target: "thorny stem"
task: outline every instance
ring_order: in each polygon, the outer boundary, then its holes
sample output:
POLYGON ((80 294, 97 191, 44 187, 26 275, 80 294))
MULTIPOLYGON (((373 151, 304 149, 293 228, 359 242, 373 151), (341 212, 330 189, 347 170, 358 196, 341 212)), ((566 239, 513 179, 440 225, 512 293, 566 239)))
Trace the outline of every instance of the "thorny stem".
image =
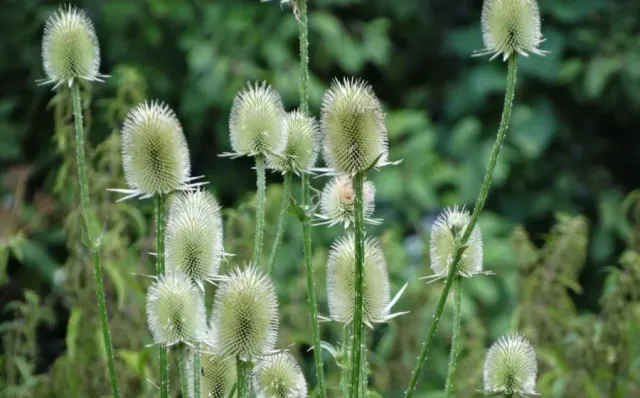
POLYGON ((417 360, 416 365, 412 373, 409 385, 405 393, 405 398, 411 397, 415 390, 420 372, 423 365, 426 360, 428 351, 432 342, 450 290, 454 279, 458 272, 458 267, 467 243, 474 228, 477 222, 479 215, 483 208, 491 185, 493 173, 508 128, 515 91, 517 70, 516 55, 511 55, 508 61, 508 69, 507 86, 503 111, 497 137, 491 154, 490 161, 485 174, 483 183, 469 223, 461 240, 457 248, 445 282, 444 287, 437 304, 434 318, 430 326, 428 333, 417 360))
POLYGON ((453 388, 454 384, 453 381, 458 353, 459 353, 461 320, 462 315, 461 308, 461 296, 462 276, 456 275, 454 282, 454 315, 453 330, 452 343, 447 374, 445 392, 445 397, 448 398, 453 396, 453 388))
POLYGON ((194 345, 194 351, 193 356, 194 354, 193 367, 194 371, 193 378, 193 383, 194 397, 200 397, 200 387, 201 365, 201 351, 200 353, 201 345, 198 341, 194 345))
POLYGON ((75 123, 77 167, 80 190, 81 207, 87 235, 87 245, 92 255, 96 296, 100 318, 103 341, 105 348, 108 369, 112 396, 118 398, 119 394, 115 370, 113 351, 108 321, 100 255, 101 240, 100 229, 91 204, 90 198, 84 149, 84 132, 80 88, 77 80, 72 83, 71 91, 74 119, 75 123))
MULTIPOLYGON (((164 246, 165 234, 164 208, 166 197, 162 194, 157 194, 154 198, 155 206, 157 250, 156 251, 156 270, 157 276, 164 276, 165 272, 164 246)), ((167 348, 164 344, 159 346, 160 370, 160 398, 169 398, 167 348)))
MULTIPOLYGON (((310 193, 310 184, 308 175, 304 172, 301 177, 302 189, 302 198, 301 203, 305 213, 304 221, 302 219, 303 245, 307 277, 308 302, 312 325, 314 352, 314 358, 316 370, 317 382, 317 396, 320 398, 326 398, 326 392, 322 355, 320 341, 320 334, 318 320, 312 259, 310 193)), ((296 0, 296 6, 295 13, 298 23, 300 43, 300 67, 301 71, 300 90, 301 99, 300 108, 303 113, 308 113, 309 61, 308 23, 307 4, 307 0, 296 0)))
POLYGON ((289 207, 292 181, 292 173, 288 172, 284 174, 284 178, 282 192, 282 200, 276 233, 268 265, 268 271, 270 275, 274 272, 273 271, 277 257, 278 248, 282 240, 286 226, 287 216, 287 211, 289 207))
POLYGON ((237 388, 237 398, 249 398, 248 385, 248 368, 247 370, 248 363, 243 362, 239 357, 236 358, 237 374, 237 380, 236 384, 237 388))
POLYGON ((254 246, 253 257, 254 265, 259 267, 261 262, 263 240, 264 226, 265 196, 266 185, 265 178, 265 157, 261 154, 255 155, 257 179, 257 199, 258 201, 256 211, 256 228, 254 246))
POLYGON ((349 347, 352 337, 351 332, 351 328, 350 324, 346 324, 343 329, 342 352, 342 372, 341 376, 342 396, 347 397, 349 392, 350 386, 349 379, 350 373, 349 375, 350 366, 349 347))
POLYGON ((364 333, 363 324, 363 311, 364 299, 363 295, 364 281, 364 225, 363 202, 363 184, 364 176, 362 172, 357 172, 353 178, 353 184, 355 196, 354 208, 355 214, 355 221, 354 225, 355 233, 355 299, 353 325, 353 341, 351 353, 351 387, 350 398, 357 398, 360 385, 363 381, 364 375, 362 375, 363 366, 362 366, 364 354, 363 345, 363 337, 364 333))
MULTIPOLYGON (((180 376, 181 392, 183 397, 188 397, 188 376, 186 370, 187 352, 186 348, 184 344, 180 344, 178 349, 179 351, 179 372, 180 376)), ((194 372, 195 374, 195 369, 194 372)))

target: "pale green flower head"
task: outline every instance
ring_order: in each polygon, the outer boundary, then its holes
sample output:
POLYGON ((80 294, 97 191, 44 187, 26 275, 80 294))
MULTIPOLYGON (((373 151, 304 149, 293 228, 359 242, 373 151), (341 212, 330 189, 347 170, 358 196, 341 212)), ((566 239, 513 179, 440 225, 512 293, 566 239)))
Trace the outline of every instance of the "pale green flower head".
POLYGON ((319 146, 319 129, 316 119, 299 111, 294 111, 286 114, 284 121, 284 127, 287 139, 285 147, 279 155, 274 155, 267 158, 270 167, 283 173, 291 172, 293 173, 308 172, 315 164, 318 156, 319 146))
POLYGON ((281 352, 276 354, 264 356, 252 371, 251 378, 252 387, 257 398, 307 398, 307 386, 302 371, 293 357, 289 352, 281 352))
POLYGON ((482 13, 482 29, 485 48, 473 55, 491 55, 492 59, 501 55, 505 61, 512 55, 519 54, 526 56, 530 53, 544 55, 548 52, 537 48, 544 41, 541 31, 541 21, 537 0, 485 0, 482 13))
MULTIPOLYGON (((226 358, 220 354, 218 349, 213 344, 212 338, 207 338, 205 344, 201 345, 201 355, 200 384, 201 398, 228 398, 234 386, 237 379, 236 366, 235 358, 226 358)), ((188 380, 192 380, 194 369, 193 356, 189 355, 187 365, 188 380)), ((189 397, 194 397, 193 383, 189 382, 189 397)), ((208 335, 212 337, 216 327, 210 327, 208 335)))
POLYGON ((152 284, 147 293, 146 304, 147 321, 155 343, 168 346, 178 343, 191 343, 203 340, 206 332, 206 316, 204 303, 201 293, 193 284, 188 277, 179 272, 171 272, 159 278, 152 284))
POLYGON ((483 380, 484 378, 484 390, 486 394, 497 394, 514 395, 524 397, 537 394, 535 390, 535 384, 537 372, 537 364, 535 351, 529 342, 519 334, 500 337, 497 342, 492 345, 488 352, 484 365, 483 380))
POLYGON ((42 84, 54 83, 55 87, 66 82, 70 87, 74 79, 84 79, 90 81, 101 81, 104 76, 99 74, 100 60, 100 52, 97 37, 92 23, 84 11, 70 5, 62 6, 46 21, 42 46, 43 64, 47 78, 42 84))
MULTIPOLYGON (((330 318, 335 321, 343 323, 352 323, 354 315, 355 285, 355 242, 353 234, 349 234, 333 243, 330 250, 327 268, 327 290, 330 318)), ((363 295, 364 299, 363 314, 364 323, 371 327, 376 323, 382 323, 402 313, 390 314, 391 308, 399 298, 406 286, 402 288, 393 300, 390 299, 390 289, 386 261, 378 242, 375 238, 368 237, 364 243, 364 286, 363 295)))
POLYGON ((373 165, 379 167, 387 165, 388 149, 388 139, 384 113, 380 103, 372 89, 365 81, 353 79, 345 79, 341 82, 335 79, 331 87, 325 94, 322 105, 322 114, 321 123, 323 136, 324 158, 329 168, 338 173, 352 174, 365 170, 373 165))
POLYGON ((234 99, 229 122, 230 138, 235 156, 246 156, 279 154, 284 149, 287 142, 286 130, 284 126, 284 108, 279 94, 265 82, 261 83, 250 84, 236 95, 234 99))
MULTIPOLYGON (((314 225, 327 225, 332 226, 338 224, 342 224, 346 230, 355 223, 355 193, 353 188, 351 175, 341 175, 332 178, 325 186, 321 194, 320 205, 320 213, 315 215, 320 221, 314 225)), ((363 185, 363 203, 364 219, 366 223, 375 224, 380 224, 380 220, 371 218, 375 208, 375 185, 370 181, 365 179, 363 185)))
POLYGON ((244 270, 237 268, 224 278, 217 291, 214 299, 212 317, 212 324, 216 325, 214 343, 218 348, 221 354, 226 357, 238 357, 243 361, 248 361, 258 358, 272 350, 276 343, 278 331, 278 305, 273 284, 268 275, 250 265, 244 270))
POLYGON ((183 192, 174 198, 169 210, 166 230, 165 243, 167 270, 178 269, 202 287, 204 282, 211 280, 217 273, 223 254, 223 233, 220 207, 212 194, 206 191, 183 192))
MULTIPOLYGON (((446 277, 455 255, 457 240, 461 239, 465 232, 471 218, 468 211, 454 207, 445 210, 436 220, 433 224, 431 230, 431 243, 430 247, 431 265, 435 278, 439 278, 446 277)), ((480 229, 476 224, 467 243, 467 247, 464 251, 458 267, 458 273, 463 276, 469 277, 482 272, 483 266, 483 250, 482 237, 480 229)))

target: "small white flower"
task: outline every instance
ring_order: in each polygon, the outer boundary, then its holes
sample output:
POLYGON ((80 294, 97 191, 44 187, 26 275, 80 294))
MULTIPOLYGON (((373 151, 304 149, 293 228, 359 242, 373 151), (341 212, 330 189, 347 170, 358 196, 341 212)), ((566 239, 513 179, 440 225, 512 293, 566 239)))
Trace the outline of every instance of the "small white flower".
MULTIPOLYGON (((315 215, 320 221, 314 225, 324 225, 333 226, 337 224, 342 224, 346 230, 355 222, 355 195, 352 183, 352 178, 348 175, 341 175, 332 178, 325 186, 321 194, 320 205, 320 213, 315 215)), ((381 223, 381 220, 371 218, 375 207, 375 187, 372 182, 365 180, 363 184, 363 203, 364 219, 366 223, 377 225, 381 223)))
POLYGON ((517 334, 502 337, 490 347, 484 365, 483 380, 484 378, 484 392, 487 394, 510 394, 524 397, 537 394, 535 390, 535 383, 537 372, 537 364, 535 351, 529 342, 525 338, 517 334))

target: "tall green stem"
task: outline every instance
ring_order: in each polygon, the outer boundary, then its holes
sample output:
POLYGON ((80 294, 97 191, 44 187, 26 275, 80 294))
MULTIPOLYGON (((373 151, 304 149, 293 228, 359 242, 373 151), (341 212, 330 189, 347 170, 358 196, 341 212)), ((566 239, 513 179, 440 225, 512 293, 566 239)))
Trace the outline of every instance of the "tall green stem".
POLYGON ((445 396, 447 398, 453 396, 453 381, 458 353, 459 351, 460 337, 461 319, 462 315, 461 310, 461 296, 462 276, 456 275, 454 282, 454 316, 453 329, 452 344, 450 354, 447 377, 446 379, 445 396))
MULTIPOLYGON (((156 228, 156 260, 156 272, 158 277, 164 276, 165 272, 164 244, 165 236, 165 230, 164 211, 166 196, 158 193, 154 198, 155 206, 156 228)), ((160 377, 160 394, 161 398, 169 398, 168 377, 167 346, 161 345, 159 347, 160 377)))
POLYGON ((352 337, 350 324, 346 324, 343 329, 342 350, 342 369, 341 376, 342 396, 347 397, 349 393, 350 389, 350 367, 349 346, 351 342, 352 337))
POLYGON ((301 77, 300 84, 301 103, 300 107, 303 113, 308 114, 308 102, 309 72, 309 59, 308 24, 307 0, 298 0, 296 1, 298 9, 297 16, 299 30, 300 60, 301 77))
POLYGON ((278 248, 281 243, 286 225, 287 211, 289 207, 292 181, 292 173, 286 172, 284 178, 282 192, 282 199, 276 234, 269 260, 268 267, 268 271, 271 276, 277 259, 278 248))
POLYGON ((75 124, 77 165, 80 193, 81 206, 87 237, 88 247, 92 255, 96 296, 100 318, 103 340, 105 349, 112 396, 115 398, 119 397, 119 392, 115 370, 113 351, 108 321, 100 255, 101 239, 101 231, 91 204, 84 150, 84 139, 83 118, 80 89, 78 82, 74 81, 71 88, 72 104, 75 124))
POLYGON ((189 397, 188 390, 188 375, 186 371, 186 367, 187 355, 188 355, 187 350, 184 344, 180 344, 178 349, 179 351, 179 372, 180 376, 181 392, 183 397, 189 397))
POLYGON ((362 369, 363 359, 365 354, 363 348, 363 338, 364 334, 363 323, 363 311, 364 299, 363 295, 364 281, 364 221, 363 198, 363 184, 364 176, 362 172, 357 172, 353 178, 353 184, 355 196, 354 208, 355 216, 355 292, 355 297, 353 325, 353 341, 351 353, 351 398, 357 398, 360 385, 363 381, 362 369))
POLYGON ((194 358, 193 363, 194 372, 193 377, 193 385, 194 397, 200 397, 200 392, 201 360, 201 344, 198 342, 194 344, 194 355, 193 353, 194 358))
POLYGON ((412 373, 408 388, 405 393, 405 398, 411 397, 415 391, 421 369, 427 357, 428 351, 432 342, 450 290, 454 280, 458 272, 458 268, 464 249, 477 222, 479 215, 483 208, 491 185, 493 173, 508 128, 515 91, 517 69, 516 56, 512 55, 508 61, 508 69, 507 86, 504 106, 496 140, 491 154, 490 161, 485 174, 483 183, 472 214, 470 221, 458 246, 451 266, 448 273, 443 290, 440 296, 436 307, 436 311, 420 353, 417 359, 415 368, 412 373))
POLYGON ((264 217, 266 196, 265 167, 265 159, 264 155, 259 154, 255 156, 257 179, 257 199, 258 201, 256 211, 256 228, 254 246, 253 256, 254 266, 259 267, 261 263, 264 227, 264 217))
POLYGON ((240 358, 236 358, 237 374, 237 380, 236 384, 237 388, 237 398, 249 398, 248 383, 248 363, 243 362, 240 358))

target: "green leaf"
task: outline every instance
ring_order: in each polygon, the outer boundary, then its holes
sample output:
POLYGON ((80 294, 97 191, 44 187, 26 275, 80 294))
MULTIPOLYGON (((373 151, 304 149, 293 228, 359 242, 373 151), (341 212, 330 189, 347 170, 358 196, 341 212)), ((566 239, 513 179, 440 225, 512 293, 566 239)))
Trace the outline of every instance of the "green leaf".
POLYGON ((76 356, 77 342, 78 335, 83 312, 81 307, 74 307, 72 310, 68 321, 66 338, 65 338, 67 350, 69 358, 73 360, 76 356))
POLYGON ((594 58, 588 65, 585 78, 585 90, 588 97, 594 99, 600 96, 611 77, 621 69, 623 65, 619 57, 607 57, 602 56, 594 58))

